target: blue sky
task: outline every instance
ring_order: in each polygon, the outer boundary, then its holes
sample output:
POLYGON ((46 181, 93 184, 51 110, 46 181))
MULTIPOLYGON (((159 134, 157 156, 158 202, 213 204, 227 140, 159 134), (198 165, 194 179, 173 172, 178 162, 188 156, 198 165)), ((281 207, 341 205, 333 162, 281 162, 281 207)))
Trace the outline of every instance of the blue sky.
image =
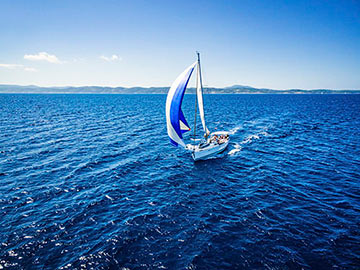
POLYGON ((0 5, 0 84, 12 84, 49 86, 82 85, 121 86, 169 86, 178 75, 196 59, 195 50, 201 51, 204 85, 219 87, 237 84, 276 89, 299 88, 309 89, 320 88, 345 89, 360 89, 360 1, 240 1, 136 1, 55 1, 13 1, 1 0, 0 5))

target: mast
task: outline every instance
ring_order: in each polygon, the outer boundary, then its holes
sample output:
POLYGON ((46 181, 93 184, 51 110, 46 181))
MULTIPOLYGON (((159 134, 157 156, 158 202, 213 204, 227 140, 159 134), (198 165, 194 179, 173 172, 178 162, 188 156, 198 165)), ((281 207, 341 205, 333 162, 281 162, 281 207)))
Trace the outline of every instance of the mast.
POLYGON ((198 63, 198 70, 199 74, 198 78, 199 77, 198 79, 200 84, 201 90, 201 91, 203 90, 202 83, 201 71, 200 60, 200 54, 199 52, 195 52, 197 53, 198 61, 197 59, 198 63))

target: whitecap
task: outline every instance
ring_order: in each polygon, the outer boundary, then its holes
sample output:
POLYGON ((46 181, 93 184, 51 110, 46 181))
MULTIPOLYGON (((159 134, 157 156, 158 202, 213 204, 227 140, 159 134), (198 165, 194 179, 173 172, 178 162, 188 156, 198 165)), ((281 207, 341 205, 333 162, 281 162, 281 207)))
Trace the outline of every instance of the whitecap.
POLYGON ((230 136, 231 135, 234 135, 236 132, 242 128, 242 126, 238 126, 234 128, 229 131, 230 136))
POLYGON ((259 211, 255 212, 255 215, 260 219, 264 219, 264 217, 261 211, 262 210, 257 210, 259 211))
POLYGON ((244 144, 251 143, 253 140, 261 138, 259 136, 259 132, 258 134, 254 134, 250 135, 244 139, 241 143, 242 144, 244 144))
POLYGON ((25 202, 28 204, 35 202, 34 201, 34 199, 30 197, 26 199, 29 200, 25 202))
POLYGON ((238 152, 241 151, 242 147, 237 143, 235 143, 234 148, 235 149, 230 150, 228 154, 229 155, 233 155, 238 152))
POLYGON ((15 252, 16 251, 11 250, 9 251, 8 252, 8 253, 10 257, 15 257, 19 255, 15 252))

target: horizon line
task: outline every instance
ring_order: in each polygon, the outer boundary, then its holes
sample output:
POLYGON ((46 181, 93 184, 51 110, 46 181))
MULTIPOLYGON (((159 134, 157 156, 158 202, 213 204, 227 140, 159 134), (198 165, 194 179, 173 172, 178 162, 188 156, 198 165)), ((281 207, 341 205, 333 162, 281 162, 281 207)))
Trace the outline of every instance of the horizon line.
MULTIPOLYGON (((324 90, 341 91, 345 90, 350 91, 360 91, 360 89, 338 88, 313 88, 309 89, 299 88, 292 88, 280 89, 261 87, 255 87, 247 85, 233 84, 233 85, 221 87, 209 86, 205 86, 202 88, 207 89, 212 88, 219 89, 223 89, 230 88, 234 87, 235 90, 237 86, 240 88, 250 88, 262 90, 273 90, 277 91, 298 90, 309 91, 320 90, 324 90)), ((10 86, 29 87, 50 88, 64 88, 71 87, 75 88, 92 87, 121 88, 119 87, 128 89, 133 88, 169 88, 172 86, 115 86, 93 85, 87 85, 75 86, 71 85, 57 86, 51 85, 53 86, 43 86, 31 84, 27 85, 16 84, 12 84, 0 83, 0 86, 10 86)), ((189 87, 189 89, 196 88, 194 87, 189 87)))

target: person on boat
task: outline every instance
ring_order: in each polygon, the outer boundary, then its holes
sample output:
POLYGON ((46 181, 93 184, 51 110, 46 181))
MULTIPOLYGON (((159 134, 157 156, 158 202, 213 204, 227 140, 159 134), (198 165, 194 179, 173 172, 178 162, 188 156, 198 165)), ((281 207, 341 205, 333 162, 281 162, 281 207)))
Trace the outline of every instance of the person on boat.
POLYGON ((220 135, 219 142, 217 143, 221 144, 224 143, 224 139, 223 135, 220 135))
POLYGON ((210 142, 212 143, 216 143, 217 141, 217 136, 215 135, 211 137, 210 142))

